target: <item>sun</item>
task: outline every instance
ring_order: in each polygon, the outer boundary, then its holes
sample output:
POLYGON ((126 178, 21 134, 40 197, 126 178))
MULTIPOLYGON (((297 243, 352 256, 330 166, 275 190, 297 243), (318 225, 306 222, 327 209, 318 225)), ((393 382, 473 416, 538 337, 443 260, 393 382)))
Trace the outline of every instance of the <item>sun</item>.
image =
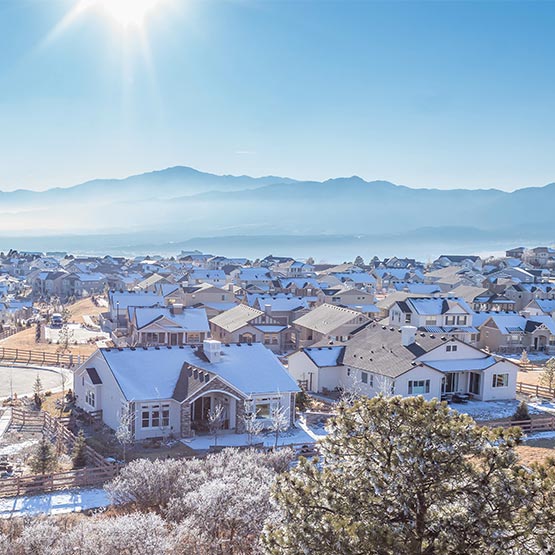
POLYGON ((148 15, 155 11, 161 5, 164 0, 93 0, 93 6, 112 19, 116 23, 124 27, 134 26, 139 27, 143 26, 148 15))

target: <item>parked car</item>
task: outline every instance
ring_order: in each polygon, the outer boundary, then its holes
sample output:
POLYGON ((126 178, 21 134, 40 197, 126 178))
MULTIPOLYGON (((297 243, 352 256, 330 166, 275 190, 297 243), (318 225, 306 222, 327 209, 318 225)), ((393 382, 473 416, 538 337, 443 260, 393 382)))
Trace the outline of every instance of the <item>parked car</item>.
POLYGON ((63 323, 63 319, 61 314, 57 313, 53 313, 50 319, 50 326, 54 328, 62 327, 63 323))

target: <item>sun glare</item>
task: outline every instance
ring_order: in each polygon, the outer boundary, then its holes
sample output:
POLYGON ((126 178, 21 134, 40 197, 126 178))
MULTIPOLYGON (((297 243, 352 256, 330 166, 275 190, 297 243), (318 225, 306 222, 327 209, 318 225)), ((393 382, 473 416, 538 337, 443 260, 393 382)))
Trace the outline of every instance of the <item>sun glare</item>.
POLYGON ((144 23, 148 15, 161 5, 163 0, 97 0, 93 4, 118 24, 124 27, 134 26, 141 27, 144 23))

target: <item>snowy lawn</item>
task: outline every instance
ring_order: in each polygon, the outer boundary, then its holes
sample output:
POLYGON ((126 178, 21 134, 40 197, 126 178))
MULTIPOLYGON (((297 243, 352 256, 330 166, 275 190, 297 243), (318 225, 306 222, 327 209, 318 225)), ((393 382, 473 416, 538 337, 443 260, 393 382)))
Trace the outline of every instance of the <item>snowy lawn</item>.
POLYGON ((536 398, 536 400, 531 399, 528 403, 529 410, 533 409, 541 413, 542 412, 547 413, 552 415, 555 414, 555 402, 544 399, 540 399, 536 398))
MULTIPOLYGON (((284 446, 298 444, 313 444, 319 437, 311 430, 305 426, 298 428, 293 428, 281 434, 278 441, 278 446, 284 446)), ((239 447, 248 445, 248 434, 224 433, 219 433, 217 440, 217 446, 239 447)), ((198 436, 191 439, 181 439, 183 443, 195 450, 206 450, 214 445, 214 438, 211 434, 204 436, 198 436)), ((273 447, 275 438, 271 431, 253 438, 252 443, 263 443, 267 447, 273 447)))
MULTIPOLYGON (((109 339, 109 334, 101 331, 93 331, 89 330, 80 324, 67 324, 68 329, 70 330, 71 336, 70 343, 72 344, 76 343, 81 344, 87 343, 91 340, 96 340, 109 339)), ((53 343, 58 343, 60 332, 62 328, 52 328, 47 326, 45 329, 45 339, 53 343)))
MULTIPOLYGON (((506 418, 513 416, 519 404, 519 400, 506 400, 502 401, 469 401, 465 404, 451 403, 449 407, 461 413, 466 413, 476 420, 481 421, 496 420, 506 418)), ((529 410, 530 414, 538 414, 542 411, 529 404, 529 410)))
POLYGON ((0 499, 0 518, 8 518, 14 516, 24 516, 42 514, 47 514, 49 515, 83 511, 81 510, 100 508, 110 505, 109 499, 103 489, 81 489, 56 492, 33 496, 23 496, 15 498, 4 498, 0 499))

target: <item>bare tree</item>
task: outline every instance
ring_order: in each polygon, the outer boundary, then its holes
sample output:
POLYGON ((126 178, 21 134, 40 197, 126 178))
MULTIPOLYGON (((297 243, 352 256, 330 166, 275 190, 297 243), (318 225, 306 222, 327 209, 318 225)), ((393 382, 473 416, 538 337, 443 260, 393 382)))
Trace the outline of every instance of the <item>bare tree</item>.
POLYGON ((288 410, 280 405, 276 405, 271 411, 270 415, 271 419, 271 423, 270 428, 274 434, 274 448, 277 448, 280 434, 288 429, 290 425, 288 410))
POLYGON ((130 404, 125 404, 122 408, 119 426, 118 427, 115 436, 122 447, 123 461, 126 462, 127 446, 132 444, 134 442, 133 429, 133 424, 135 420, 135 413, 130 409, 130 404))
POLYGON ((210 432, 214 437, 214 446, 218 445, 217 444, 217 439, 219 431, 223 428, 224 420, 224 407, 221 403, 217 403, 213 409, 208 410, 208 420, 210 432))
POLYGON ((243 420, 247 436, 248 445, 252 445, 254 437, 258 435, 262 432, 263 428, 263 424, 258 418, 258 411, 256 410, 256 406, 253 400, 246 400, 244 404, 244 413, 243 420))
POLYGON ((61 354, 65 354, 71 351, 70 344, 71 346, 74 336, 73 331, 69 328, 67 324, 64 324, 59 333, 58 338, 58 345, 57 352, 61 354))

